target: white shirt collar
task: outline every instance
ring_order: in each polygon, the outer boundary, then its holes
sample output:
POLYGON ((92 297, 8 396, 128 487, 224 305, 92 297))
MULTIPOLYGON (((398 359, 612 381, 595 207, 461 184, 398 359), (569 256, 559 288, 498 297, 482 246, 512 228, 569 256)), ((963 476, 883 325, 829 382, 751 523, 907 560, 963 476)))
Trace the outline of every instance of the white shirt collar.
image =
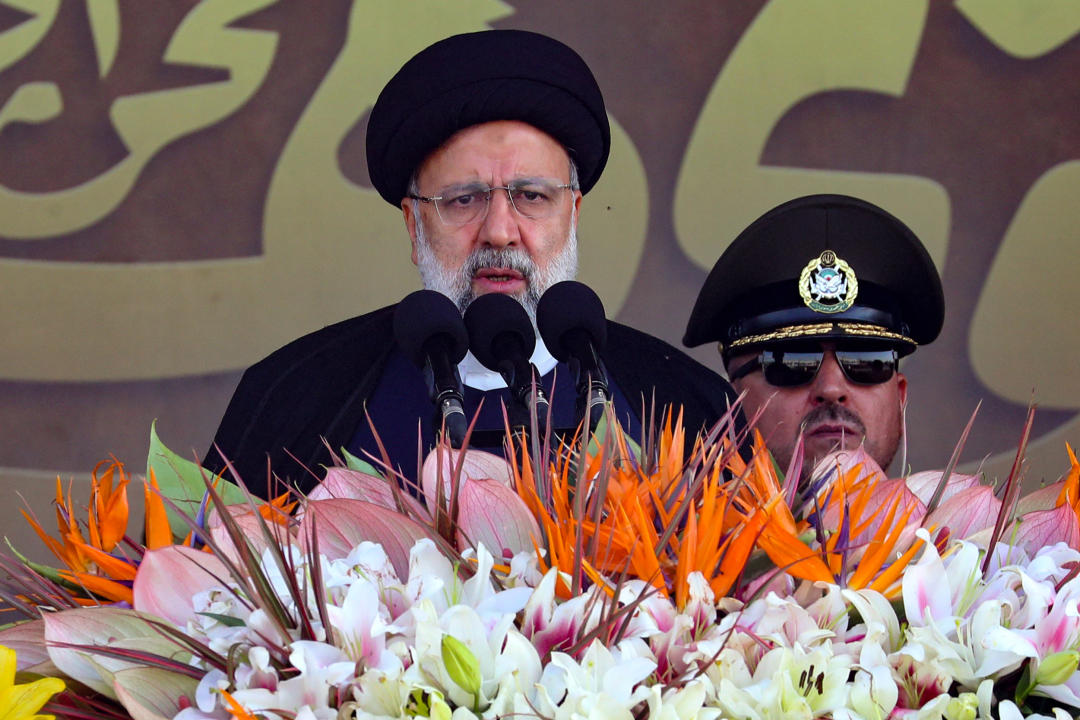
MULTIPOLYGON (((469 351, 458 365, 458 369, 464 385, 483 391, 487 391, 506 387, 506 383, 500 374, 485 367, 469 351)), ((537 337, 534 350, 530 358, 530 362, 535 365, 540 375, 545 375, 556 366, 557 361, 550 353, 544 344, 541 338, 537 337)))

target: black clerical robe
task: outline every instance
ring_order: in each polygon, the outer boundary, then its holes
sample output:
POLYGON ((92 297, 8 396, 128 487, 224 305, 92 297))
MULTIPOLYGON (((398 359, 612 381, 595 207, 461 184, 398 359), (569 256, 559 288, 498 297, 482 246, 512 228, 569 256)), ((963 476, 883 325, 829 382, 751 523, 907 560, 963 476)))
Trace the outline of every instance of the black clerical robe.
MULTIPOLYGON (((268 466, 282 481, 306 491, 315 485, 322 466, 330 463, 330 448, 337 450, 350 444, 365 421, 365 405, 383 378, 387 363, 396 349, 392 326, 394 305, 320 329, 288 344, 246 370, 234 394, 203 463, 208 470, 221 471, 226 456, 239 476, 256 494, 266 494, 268 466)), ((626 399, 630 410, 640 417, 643 397, 647 408, 655 395, 657 407, 682 406, 685 426, 690 436, 720 419, 736 396, 723 378, 665 342, 621 324, 609 321, 607 346, 601 356, 611 379, 626 399)), ((432 411, 419 419, 411 409, 408 417, 373 417, 379 435, 389 432, 408 432, 415 436, 418 421, 429 425, 432 411)))

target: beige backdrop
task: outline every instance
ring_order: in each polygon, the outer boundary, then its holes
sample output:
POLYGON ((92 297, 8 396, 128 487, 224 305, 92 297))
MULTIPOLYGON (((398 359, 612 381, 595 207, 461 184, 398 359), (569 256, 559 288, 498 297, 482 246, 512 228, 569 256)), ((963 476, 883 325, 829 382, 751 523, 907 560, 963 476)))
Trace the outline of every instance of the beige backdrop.
MULTIPOLYGON (((418 285, 399 214, 370 188, 362 155, 367 112, 387 77, 418 49, 445 35, 491 27, 519 27, 553 34, 582 52, 605 91, 614 137, 608 172, 583 205, 581 278, 599 291, 611 316, 678 344, 693 299, 711 264, 737 232, 765 209, 801 193, 843 192, 870 198, 907 221, 926 242, 944 277, 948 310, 943 337, 910 360, 909 461, 917 468, 943 467, 977 402, 983 403, 963 457, 966 467, 1007 474, 1030 400, 1040 404, 1028 458, 1028 483, 1054 478, 1066 465, 1065 442, 1080 442, 1080 339, 1074 318, 1080 299, 1080 82, 1080 6, 1073 0, 984 0, 881 2, 834 0, 633 3, 567 0, 533 3, 349 0, 0 0, 0 488, 0 530, 29 546, 14 495, 21 490, 43 514, 57 473, 80 480, 109 452, 141 469, 152 418, 165 442, 182 453, 203 453, 242 368, 299 334, 397 300, 418 285)), ((704 347, 693 355, 718 369, 715 351, 704 347)))

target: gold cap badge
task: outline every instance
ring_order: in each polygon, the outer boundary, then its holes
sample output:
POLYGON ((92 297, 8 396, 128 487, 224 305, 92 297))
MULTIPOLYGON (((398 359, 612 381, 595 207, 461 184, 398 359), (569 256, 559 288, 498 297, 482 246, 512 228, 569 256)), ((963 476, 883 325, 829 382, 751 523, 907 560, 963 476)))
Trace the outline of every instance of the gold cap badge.
POLYGON ((858 283, 854 270, 831 250, 826 250, 818 257, 810 261, 802 270, 799 280, 799 292, 806 306, 817 312, 829 314, 843 312, 851 307, 858 293, 858 283))

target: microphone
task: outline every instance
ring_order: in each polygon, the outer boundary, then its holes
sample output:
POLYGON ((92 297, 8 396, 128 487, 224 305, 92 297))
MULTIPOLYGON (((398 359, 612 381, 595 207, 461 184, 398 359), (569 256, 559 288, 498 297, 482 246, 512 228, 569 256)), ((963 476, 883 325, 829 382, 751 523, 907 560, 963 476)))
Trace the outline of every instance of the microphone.
POLYGON ((488 293, 478 297, 467 308, 464 315, 464 323, 467 328, 471 352, 486 367, 500 373, 509 388, 513 401, 510 408, 512 425, 528 427, 534 411, 541 438, 546 434, 546 424, 549 413, 549 403, 543 389, 537 381, 538 375, 529 359, 535 347, 535 332, 526 311, 518 301, 502 293, 488 293))
POLYGON ((452 301, 440 293, 430 290, 419 290, 408 295, 396 306, 393 322, 394 336, 404 353, 423 371, 430 398, 438 410, 435 417, 436 435, 443 428, 452 447, 458 449, 463 447, 468 424, 463 405, 463 388, 457 366, 468 350, 468 336, 460 313, 452 301))
POLYGON ((577 281, 562 281, 549 288, 540 299, 537 308, 537 326, 546 346, 556 359, 569 365, 576 384, 578 422, 588 416, 590 433, 594 431, 611 396, 607 373, 600 356, 606 345, 607 325, 603 303, 591 288, 577 281))

